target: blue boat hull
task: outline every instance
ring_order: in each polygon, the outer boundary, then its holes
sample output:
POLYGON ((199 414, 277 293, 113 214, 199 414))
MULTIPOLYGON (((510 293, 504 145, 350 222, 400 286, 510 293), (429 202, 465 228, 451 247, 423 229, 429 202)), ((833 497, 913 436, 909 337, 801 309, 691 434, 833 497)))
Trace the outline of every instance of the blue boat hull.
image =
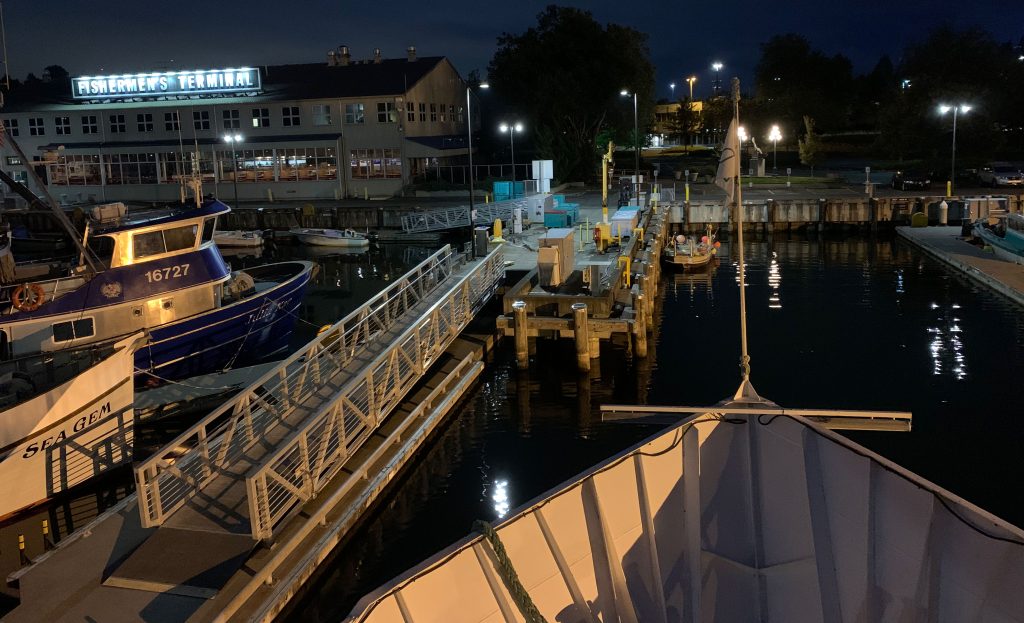
POLYGON ((150 343, 135 353, 136 383, 180 379, 237 367, 252 365, 286 348, 298 316, 299 307, 311 277, 312 264, 295 262, 304 266, 301 271, 279 284, 233 304, 150 330, 150 343))

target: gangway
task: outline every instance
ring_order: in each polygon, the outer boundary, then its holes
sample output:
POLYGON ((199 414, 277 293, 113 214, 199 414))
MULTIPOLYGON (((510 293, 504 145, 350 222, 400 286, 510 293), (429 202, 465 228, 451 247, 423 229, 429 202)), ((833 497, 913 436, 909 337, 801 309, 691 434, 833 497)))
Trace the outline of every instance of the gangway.
POLYGON ((298 503, 314 496, 373 431, 472 318, 497 287, 505 271, 500 248, 473 265, 446 245, 374 298, 319 335, 309 345, 263 375, 248 388, 179 435, 135 468, 142 526, 202 527, 206 530, 223 530, 237 535, 247 530, 255 540, 271 538, 274 528, 298 503), (232 500, 231 508, 225 508, 224 500, 232 500))
MULTIPOLYGON (((404 233, 419 233, 469 227, 469 206, 459 206, 457 207, 417 212, 408 214, 402 216, 402 227, 404 233)), ((500 219, 505 223, 511 223, 515 207, 519 207, 524 218, 529 205, 527 200, 523 198, 475 205, 476 215, 473 225, 492 225, 496 219, 500 219)))

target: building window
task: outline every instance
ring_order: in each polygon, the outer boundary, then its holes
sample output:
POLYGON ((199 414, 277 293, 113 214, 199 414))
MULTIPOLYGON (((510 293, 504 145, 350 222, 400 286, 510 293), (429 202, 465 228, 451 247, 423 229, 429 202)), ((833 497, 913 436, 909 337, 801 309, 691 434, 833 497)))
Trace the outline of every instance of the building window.
POLYGON ((59 135, 71 135, 71 128, 70 117, 66 116, 58 116, 54 118, 56 134, 59 135))
POLYGON ((279 181, 299 181, 332 180, 337 179, 337 162, 334 149, 329 147, 278 149, 277 154, 280 170, 279 181))
MULTIPOLYGON (((188 150, 183 152, 179 151, 159 154, 158 165, 162 171, 162 179, 164 183, 173 184, 178 184, 183 176, 188 176, 192 174, 193 168, 192 163, 195 158, 195 152, 188 150)), ((211 183, 215 180, 213 159, 215 154, 203 152, 200 156, 198 166, 202 180, 207 183, 211 183)))
POLYGON ((458 121, 460 124, 464 122, 464 108, 461 106, 459 106, 458 111, 458 121))
POLYGON ((346 104, 345 109, 345 124, 364 124, 364 105, 360 103, 358 104, 346 104))
POLYGON ((274 180, 274 155, 272 149, 244 149, 246 150, 223 151, 218 153, 216 157, 221 168, 221 179, 227 181, 235 181, 236 169, 237 167, 237 182, 266 182, 274 180))
POLYGON ((3 124, 5 131, 10 135, 15 137, 19 136, 18 121, 17 119, 4 119, 3 124))
POLYGON ((21 158, 17 156, 6 156, 6 162, 8 166, 19 166, 23 164, 21 158))
POLYGON ((419 119, 422 123, 426 121, 426 103, 419 103, 419 119))
POLYGON ((137 124, 139 132, 151 132, 154 130, 153 115, 152 113, 139 113, 137 116, 137 124))
POLYGON ((252 127, 256 128, 265 127, 270 127, 270 114, 268 108, 254 108, 252 111, 252 127))
POLYGON ((402 178, 400 149, 353 149, 351 153, 350 163, 352 178, 358 179, 402 178))
POLYGON ((66 156, 59 156, 56 164, 48 165, 48 175, 51 185, 100 185, 101 181, 100 170, 100 160, 98 155, 70 155, 66 156))
POLYGON ((180 126, 178 112, 176 111, 165 113, 165 131, 180 131, 180 126))
POLYGON ((45 134, 44 129, 44 123, 43 118, 30 118, 29 121, 30 136, 41 136, 45 134))
POLYGON ((240 111, 237 109, 222 110, 223 118, 223 129, 240 129, 240 111))
POLYGON ((110 129, 111 133, 126 133, 126 126, 125 115, 121 114, 109 115, 110 129))
POLYGON ((437 104, 431 102, 430 107, 430 122, 437 122, 437 104))
POLYGON ((394 103, 392 102, 381 102, 377 104, 377 121, 380 123, 395 123, 398 121, 397 114, 394 103))
POLYGON ((446 115, 445 111, 446 109, 444 104, 438 104, 440 115, 440 122, 443 122, 442 123, 446 122, 446 115))
POLYGON ((104 172, 107 185, 157 184, 157 161, 155 153, 131 153, 129 154, 105 154, 102 158, 104 172))
POLYGON ((315 104, 312 106, 313 116, 313 122, 314 126, 328 126, 332 125, 331 108, 330 104, 315 104))
POLYGON ((300 125, 299 107, 295 106, 284 106, 282 110, 283 125, 287 127, 298 126, 300 125))
POLYGON ((448 120, 453 123, 455 122, 455 106, 453 105, 449 105, 448 110, 448 120))
POLYGON ((193 111, 194 130, 210 130, 210 116, 208 110, 203 110, 201 111, 193 111))
POLYGON ((96 115, 82 115, 81 118, 83 134, 99 134, 98 125, 98 119, 96 115))

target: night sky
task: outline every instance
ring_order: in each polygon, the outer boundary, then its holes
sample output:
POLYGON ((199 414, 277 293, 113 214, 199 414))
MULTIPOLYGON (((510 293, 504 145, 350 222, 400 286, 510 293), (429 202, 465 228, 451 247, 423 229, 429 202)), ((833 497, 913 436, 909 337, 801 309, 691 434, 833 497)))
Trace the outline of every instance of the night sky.
MULTIPOLYGON (((502 31, 518 33, 535 24, 535 15, 551 2, 526 0, 497 3, 468 0, 357 2, 315 0, 265 2, 261 1, 148 2, 136 0, 49 0, 9 0, 3 4, 11 75, 20 78, 54 63, 65 66, 73 75, 325 61, 327 49, 348 44, 355 58, 370 58, 378 46, 385 57, 404 57, 406 46, 415 45, 420 55, 447 55, 463 75, 477 68, 483 75, 502 31)), ((708 93, 714 73, 708 68, 714 59, 724 62, 723 80, 736 74, 749 85, 761 43, 773 35, 796 31, 808 37, 814 46, 829 54, 841 53, 851 58, 857 71, 869 71, 882 53, 888 53, 897 63, 903 47, 922 38, 934 25, 981 26, 1001 41, 1019 41, 1024 34, 1020 1, 837 0, 746 2, 724 0, 640 2, 601 0, 592 2, 562 2, 590 10, 598 21, 624 23, 648 34, 652 59, 657 69, 659 97, 667 97, 673 80, 680 95, 686 75, 698 75, 694 96, 700 98, 708 93)))

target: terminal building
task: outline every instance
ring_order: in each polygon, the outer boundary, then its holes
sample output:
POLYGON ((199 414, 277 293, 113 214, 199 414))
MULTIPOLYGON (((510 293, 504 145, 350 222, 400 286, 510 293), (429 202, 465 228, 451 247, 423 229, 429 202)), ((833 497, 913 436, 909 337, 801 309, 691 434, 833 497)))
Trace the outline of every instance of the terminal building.
POLYGON ((393 196, 428 169, 462 163, 466 155, 466 84, 446 57, 419 57, 411 46, 404 58, 382 58, 379 48, 367 59, 354 59, 347 47, 340 47, 319 63, 78 77, 22 86, 8 94, 0 115, 6 132, 18 141, 30 162, 8 155, 0 167, 18 179, 25 179, 24 165, 33 166, 55 198, 63 203, 117 201, 170 201, 179 198, 182 176, 191 173, 197 152, 205 192, 229 202, 237 195, 240 201, 393 196))

